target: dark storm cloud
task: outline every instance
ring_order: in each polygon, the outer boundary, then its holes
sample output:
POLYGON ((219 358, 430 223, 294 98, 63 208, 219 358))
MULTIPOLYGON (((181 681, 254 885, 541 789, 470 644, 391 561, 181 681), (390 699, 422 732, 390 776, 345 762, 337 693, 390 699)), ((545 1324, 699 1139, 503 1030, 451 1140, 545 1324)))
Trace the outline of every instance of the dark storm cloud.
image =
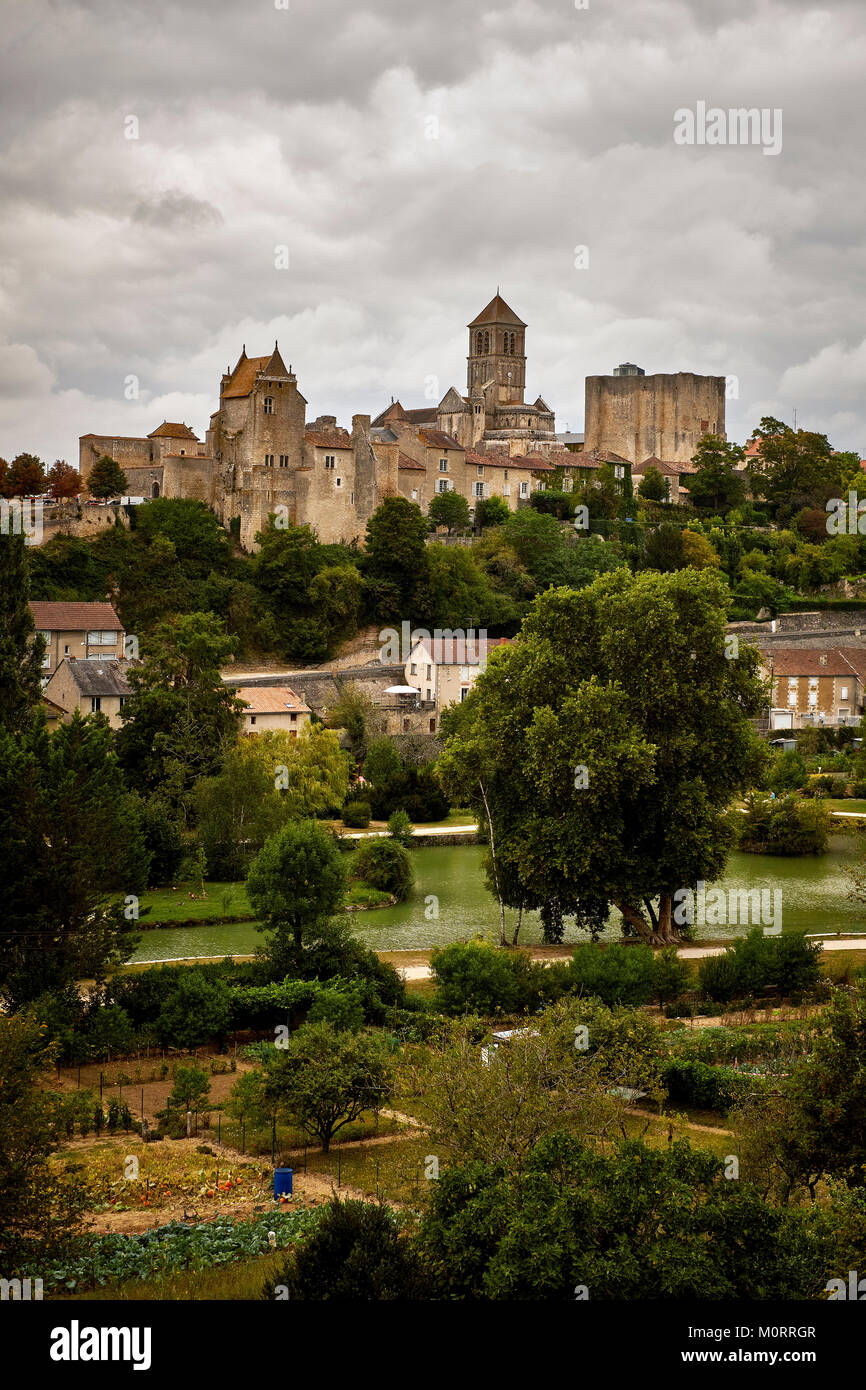
POLYGON ((83 431, 146 432, 165 415, 205 428, 222 370, 240 351, 265 352, 277 336, 315 413, 375 412, 394 394, 410 406, 465 380, 466 324, 499 285, 529 326, 528 394, 542 393, 572 429, 582 424, 583 378, 631 358, 650 371, 692 370, 737 375, 740 399, 729 402, 729 434, 742 439, 767 410, 827 431, 840 447, 866 447, 863 220, 862 79, 866 25, 860 0, 612 0, 593 0, 583 12, 568 0, 420 4, 403 0, 290 0, 290 5, 189 0, 133 6, 110 0, 7 0, 0 169, 0 453, 73 454, 83 431), (702 99, 711 105, 782 108, 784 139, 778 158, 752 148, 678 147, 673 142, 673 113, 702 99), (589 269, 575 269, 575 246, 589 247, 589 269), (141 381, 138 401, 123 395, 130 373, 141 381), (275 249, 288 246, 289 270, 275 269, 275 249))

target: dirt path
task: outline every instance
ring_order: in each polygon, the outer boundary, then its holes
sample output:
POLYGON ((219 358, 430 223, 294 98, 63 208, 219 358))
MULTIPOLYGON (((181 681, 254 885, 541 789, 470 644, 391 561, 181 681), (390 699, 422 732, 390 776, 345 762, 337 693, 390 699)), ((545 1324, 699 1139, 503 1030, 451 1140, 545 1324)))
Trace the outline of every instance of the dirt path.
POLYGON ((675 1127, 684 1127, 697 1132, 710 1133, 734 1137, 734 1132, 730 1129, 714 1126, 700 1124, 689 1121, 674 1121, 668 1116, 662 1116, 637 1107, 631 1107, 627 1113, 656 1121, 669 1124, 675 1127))

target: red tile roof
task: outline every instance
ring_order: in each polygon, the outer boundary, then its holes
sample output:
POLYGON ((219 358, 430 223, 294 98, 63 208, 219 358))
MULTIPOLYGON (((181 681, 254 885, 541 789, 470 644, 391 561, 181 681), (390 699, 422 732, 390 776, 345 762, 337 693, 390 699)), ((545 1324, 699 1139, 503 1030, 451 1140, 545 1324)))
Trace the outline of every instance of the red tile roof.
POLYGON ((271 359, 270 355, 251 358, 242 356, 237 365, 228 384, 221 394, 223 398, 240 398, 250 395, 254 387, 256 373, 265 369, 271 359))
POLYGON ((404 470, 422 471, 426 473, 426 466, 412 459, 400 451, 398 458, 398 468, 404 470))
POLYGON ((194 432, 184 423, 172 423, 164 421, 159 427, 146 437, 150 439, 164 437, 175 439, 190 439, 200 442, 194 432))
POLYGON ((802 649, 773 647, 764 650, 765 663, 771 667, 775 676, 848 676, 855 674, 862 679, 866 678, 866 648, 835 647, 802 649))
POLYGON ((417 432, 419 437, 426 445, 443 449, 462 449, 462 445, 458 441, 442 431, 431 429, 422 429, 417 432))
POLYGON ((233 693, 246 705, 248 713, 260 714, 310 713, 310 709, 302 699, 289 687, 238 687, 233 693))
POLYGON ((342 427, 334 427, 321 430, 305 429, 305 440, 317 447, 345 449, 352 447, 352 439, 347 430, 342 427))
POLYGON ((29 605, 37 629, 43 631, 123 631, 123 626, 111 604, 105 602, 50 601, 31 601, 29 605))
POLYGON ((503 637, 494 639, 480 638, 467 634, 460 638, 434 638, 428 643, 423 643, 432 656, 435 663, 441 665, 477 665, 493 648, 504 645, 509 645, 512 639, 503 637))

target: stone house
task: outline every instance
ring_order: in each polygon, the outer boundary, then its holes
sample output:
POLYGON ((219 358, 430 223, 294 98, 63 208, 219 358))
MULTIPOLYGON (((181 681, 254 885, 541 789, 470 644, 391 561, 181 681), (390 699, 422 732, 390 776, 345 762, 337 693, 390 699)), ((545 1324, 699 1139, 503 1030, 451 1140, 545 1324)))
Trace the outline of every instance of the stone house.
POLYGON ((649 468, 655 468, 669 484, 669 500, 673 503, 688 501, 688 478, 694 474, 696 470, 691 464, 672 460, 663 460, 652 455, 632 467, 632 475, 636 490, 649 468))
POLYGON ((866 687, 866 649, 844 647, 811 648, 773 647, 764 651, 764 667, 772 682, 770 729, 792 729, 825 725, 860 724, 866 687))
POLYGON ((124 657, 124 633, 123 626, 111 604, 106 602, 31 601, 29 606, 37 631, 41 632, 46 642, 46 651, 43 660, 43 682, 47 681, 65 658, 103 659, 124 657))
POLYGON ((120 713, 126 700, 132 693, 127 676, 132 663, 125 659, 90 659, 78 657, 64 657, 44 688, 44 698, 58 706, 70 717, 78 709, 83 716, 98 713, 106 716, 111 727, 118 730, 122 724, 120 713))
POLYGON ((464 700, 474 684, 480 670, 484 668, 489 651, 498 646, 508 644, 509 639, 478 637, 471 631, 464 634, 446 634, 442 636, 420 637, 411 648, 404 670, 406 685, 416 688, 422 705, 435 712, 435 720, 448 705, 464 700))
POLYGON ((284 686, 240 686, 233 692, 246 708, 241 717, 241 732, 245 734, 255 734, 268 730, 286 730, 294 737, 311 722, 311 709, 291 688, 284 686))

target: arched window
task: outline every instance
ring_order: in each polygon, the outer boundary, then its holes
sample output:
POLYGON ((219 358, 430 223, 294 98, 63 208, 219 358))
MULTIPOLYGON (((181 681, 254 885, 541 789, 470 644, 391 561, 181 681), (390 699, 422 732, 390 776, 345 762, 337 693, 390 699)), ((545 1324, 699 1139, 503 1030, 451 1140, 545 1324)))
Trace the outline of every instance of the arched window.
POLYGON ((484 350, 485 354, 489 353, 489 332, 486 331, 484 334, 484 350))
POLYGON ((151 494, 152 499, 157 499, 160 495, 160 487, 158 482, 154 482, 152 485, 151 494))
POLYGON ((515 352, 515 334, 511 332, 510 339, 510 353, 513 355, 515 352))
POLYGON ((483 336, 480 330, 476 333, 476 350, 477 354, 481 354, 483 350, 483 336))

